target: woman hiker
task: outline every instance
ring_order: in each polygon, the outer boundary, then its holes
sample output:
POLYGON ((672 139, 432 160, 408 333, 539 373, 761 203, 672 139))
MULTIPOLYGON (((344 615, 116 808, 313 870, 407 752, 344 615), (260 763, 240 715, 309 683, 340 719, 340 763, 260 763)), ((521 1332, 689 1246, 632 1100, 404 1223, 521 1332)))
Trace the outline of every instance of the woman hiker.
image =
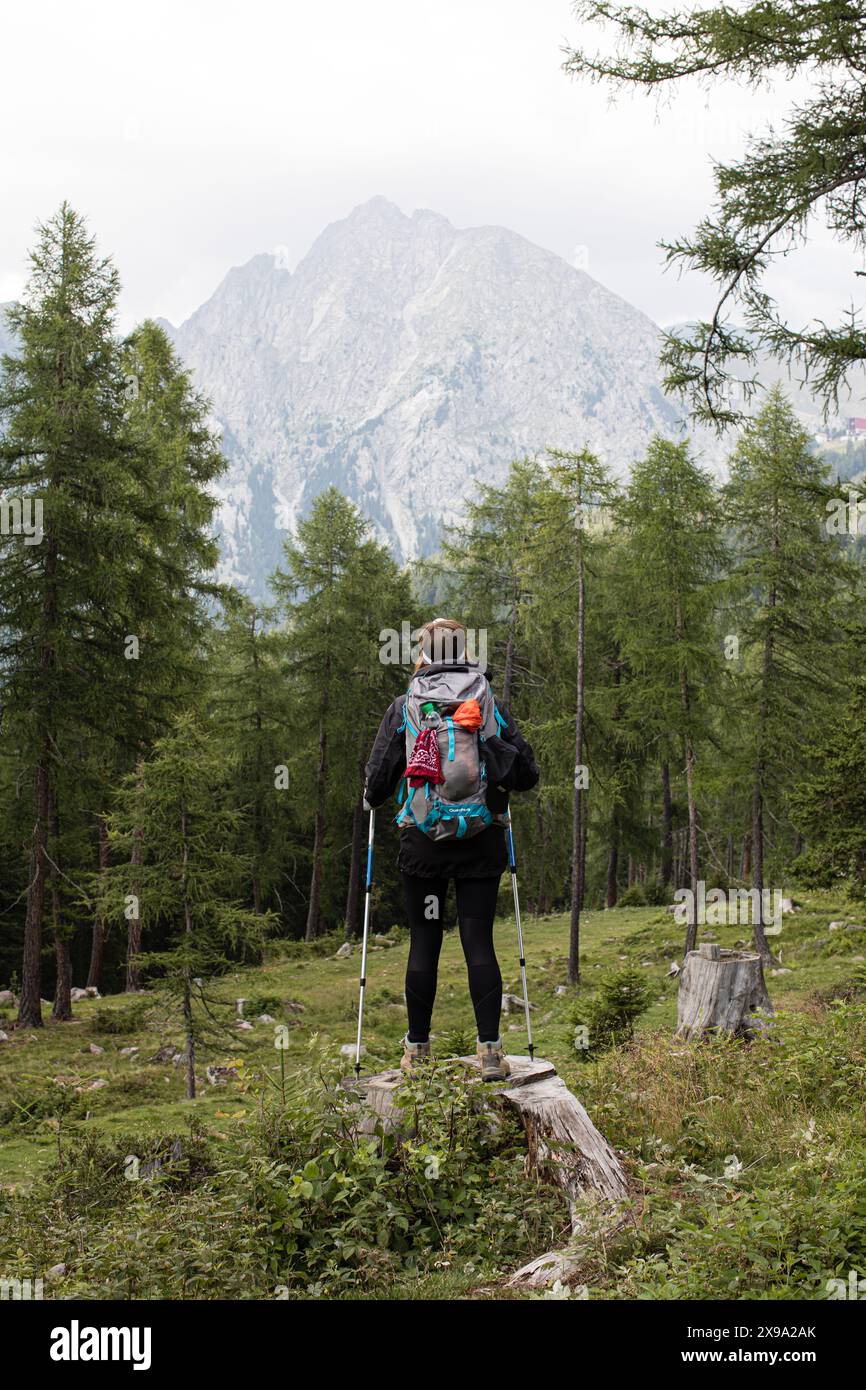
POLYGON ((479 664, 465 657, 465 626, 451 619, 437 618, 422 627, 420 652, 408 690, 391 704, 382 721, 366 768, 365 807, 380 807, 400 784, 398 822, 401 828, 398 864, 403 879, 411 942, 405 984, 408 1022, 401 1068, 405 1071, 430 1058, 430 1027, 443 934, 443 915, 448 882, 454 879, 459 929, 477 1027, 477 1047, 483 1080, 502 1081, 511 1070, 500 1039, 502 980, 492 938, 500 878, 508 863, 505 832, 509 792, 532 789, 540 778, 533 753, 506 709, 496 706, 489 683, 479 664))

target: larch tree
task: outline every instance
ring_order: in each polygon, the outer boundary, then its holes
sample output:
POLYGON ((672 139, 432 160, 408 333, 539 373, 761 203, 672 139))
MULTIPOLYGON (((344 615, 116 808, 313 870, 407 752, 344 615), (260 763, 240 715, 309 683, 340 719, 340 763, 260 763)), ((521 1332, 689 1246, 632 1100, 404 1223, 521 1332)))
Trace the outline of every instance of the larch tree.
POLYGON ((633 720, 639 723, 662 766, 670 749, 681 749, 688 810, 688 855, 691 907, 688 916, 685 952, 695 948, 699 867, 696 767, 698 745, 707 738, 708 693, 717 683, 721 658, 714 625, 714 581, 718 581, 724 561, 721 508, 712 479, 692 461, 687 444, 654 438, 644 459, 636 464, 617 514, 625 536, 621 549, 623 602, 617 626, 621 648, 633 674, 629 689, 633 720))

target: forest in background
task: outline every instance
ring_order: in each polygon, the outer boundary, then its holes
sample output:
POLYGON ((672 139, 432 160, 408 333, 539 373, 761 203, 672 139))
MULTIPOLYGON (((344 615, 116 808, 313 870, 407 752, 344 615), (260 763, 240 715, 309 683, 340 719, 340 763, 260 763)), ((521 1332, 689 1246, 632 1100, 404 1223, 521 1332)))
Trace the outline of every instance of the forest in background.
MULTIPOLYGON (((320 495, 286 547, 265 608, 215 580, 214 485, 225 465, 207 410, 159 326, 149 321, 121 340, 114 324, 119 275, 67 204, 39 232, 27 295, 9 314, 19 351, 3 360, 0 555, 0 980, 20 996, 20 1022, 38 1026, 46 998, 58 1019, 70 1017, 72 985, 136 989, 149 977, 168 980, 190 1006, 190 983, 259 957, 266 937, 359 932, 365 761, 383 711, 409 680, 406 642, 395 661, 393 639, 439 612, 458 617, 485 642, 495 696, 518 717, 542 767, 539 789, 513 806, 523 892, 530 912, 571 911, 570 979, 579 976, 579 914, 586 907, 666 902, 679 887, 782 889, 789 882, 865 884, 866 840, 857 758, 864 725, 863 555, 857 486, 836 477, 854 471, 820 459, 778 387, 732 443, 728 481, 720 487, 684 443, 656 438, 624 484, 585 449, 516 460, 502 487, 482 486, 467 500, 465 523, 432 558, 401 572, 359 511, 333 487, 320 495)), ((384 930, 400 919, 395 831, 382 815, 373 923, 384 930)), ((753 932, 766 962, 773 958, 759 919, 753 932)))

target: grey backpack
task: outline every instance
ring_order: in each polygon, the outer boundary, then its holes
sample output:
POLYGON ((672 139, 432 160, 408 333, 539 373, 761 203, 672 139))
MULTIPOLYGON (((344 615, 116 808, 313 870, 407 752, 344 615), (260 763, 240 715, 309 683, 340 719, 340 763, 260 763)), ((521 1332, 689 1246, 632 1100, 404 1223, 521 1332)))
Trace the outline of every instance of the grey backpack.
POLYGON ((435 728, 444 782, 413 787, 404 780, 400 794, 406 798, 396 819, 401 826, 414 825, 435 840, 471 837, 495 822, 504 824, 508 817, 493 814, 486 804, 487 768, 482 752, 485 740, 496 735, 504 722, 496 708, 492 690, 478 663, 465 659, 456 663, 438 663, 419 671, 410 681, 404 705, 403 726, 405 730, 407 768, 411 761, 416 739, 422 729, 435 728), (460 704, 471 699, 478 701, 482 722, 478 731, 470 731, 450 717, 460 704), (423 714, 422 707, 432 704, 436 709, 423 714))

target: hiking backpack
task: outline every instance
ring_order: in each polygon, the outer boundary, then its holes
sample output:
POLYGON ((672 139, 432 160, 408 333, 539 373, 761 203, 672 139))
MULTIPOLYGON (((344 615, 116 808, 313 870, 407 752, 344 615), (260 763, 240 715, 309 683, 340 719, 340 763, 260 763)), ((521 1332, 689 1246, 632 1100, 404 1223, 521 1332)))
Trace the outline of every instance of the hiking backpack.
POLYGON ((504 726, 488 682, 478 663, 467 659, 454 663, 440 663, 420 670, 412 677, 406 695, 401 730, 405 730, 407 770, 411 763, 415 745, 422 730, 435 729, 443 780, 438 786, 429 782, 413 787, 405 776, 399 796, 403 806, 395 819, 401 827, 414 825, 435 840, 471 837, 495 822, 505 824, 508 816, 493 814, 486 804, 487 770, 482 746, 504 726), (482 722, 477 730, 467 729, 451 717, 461 704, 471 700, 477 701, 482 722))

